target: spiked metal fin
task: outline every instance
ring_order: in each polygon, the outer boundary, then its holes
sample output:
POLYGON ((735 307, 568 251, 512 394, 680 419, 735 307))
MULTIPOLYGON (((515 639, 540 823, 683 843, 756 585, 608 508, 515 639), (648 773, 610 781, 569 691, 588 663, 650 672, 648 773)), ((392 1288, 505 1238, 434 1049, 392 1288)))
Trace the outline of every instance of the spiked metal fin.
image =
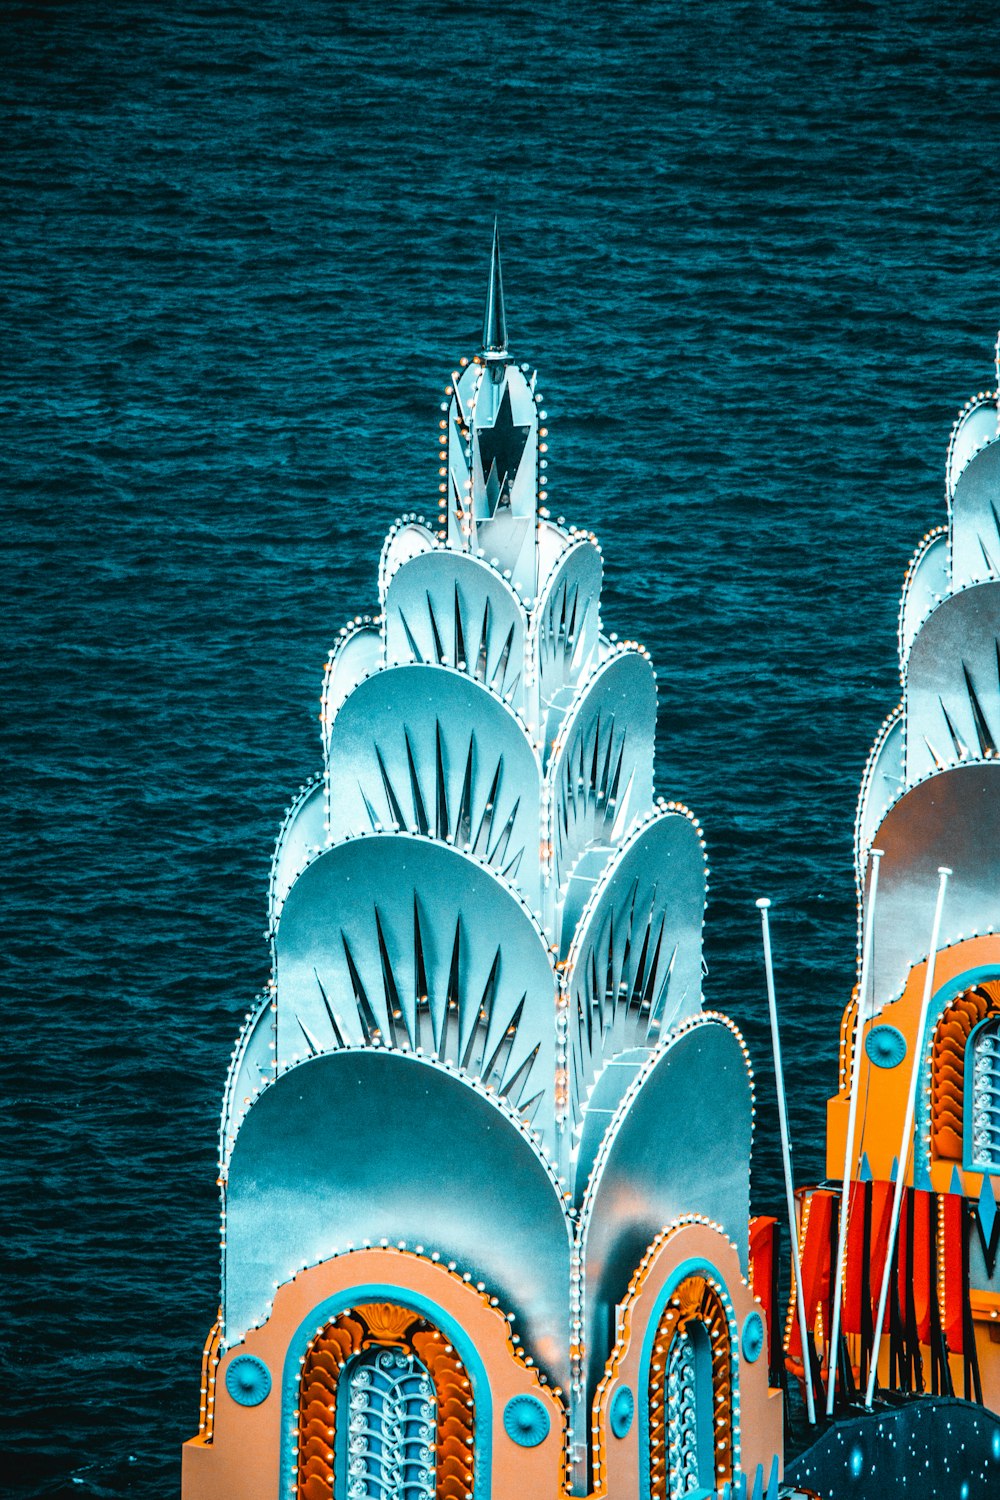
POLYGON ((490 275, 483 327, 483 352, 501 354, 506 352, 507 340, 498 226, 495 220, 491 258, 490 275))

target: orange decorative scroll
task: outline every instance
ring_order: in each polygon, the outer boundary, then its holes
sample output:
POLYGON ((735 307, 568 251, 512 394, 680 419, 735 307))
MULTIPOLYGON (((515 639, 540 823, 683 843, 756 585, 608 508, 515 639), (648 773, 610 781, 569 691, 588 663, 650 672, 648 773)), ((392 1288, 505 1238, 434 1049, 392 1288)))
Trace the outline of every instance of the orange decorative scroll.
POLYGON ((954 999, 941 1015, 934 1033, 931 1062, 931 1138, 932 1156, 961 1162, 963 1153, 964 1076, 966 1044, 971 1031, 980 1021, 1000 1012, 1000 981, 992 981, 967 990, 954 999))

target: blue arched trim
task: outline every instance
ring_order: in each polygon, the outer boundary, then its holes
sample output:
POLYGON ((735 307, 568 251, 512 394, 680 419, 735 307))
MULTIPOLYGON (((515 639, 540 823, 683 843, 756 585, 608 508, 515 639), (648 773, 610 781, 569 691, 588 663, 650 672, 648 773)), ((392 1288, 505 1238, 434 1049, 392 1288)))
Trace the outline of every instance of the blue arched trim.
POLYGON ((931 1056, 934 1035, 941 1016, 951 1001, 964 991, 986 982, 1000 980, 1000 963, 970 969, 955 976, 933 992, 924 1033, 919 1045, 920 1070, 915 1118, 913 1152, 915 1181, 917 1176, 916 1164, 919 1158, 925 1173, 929 1173, 931 1162, 930 1133, 930 1109, 928 1092, 931 1056))
MULTIPOLYGON (((730 1340, 730 1364, 733 1422, 733 1473, 738 1473, 740 1462, 739 1412, 739 1365, 738 1326, 725 1279, 712 1262, 701 1257, 684 1260, 671 1272, 656 1298, 646 1329, 641 1348, 638 1388, 639 1422, 638 1438, 639 1448, 640 1500, 651 1500, 649 1462, 651 1436, 649 1420, 649 1379, 652 1351, 661 1318, 667 1303, 681 1282, 692 1276, 701 1276, 716 1282, 726 1315, 730 1340)), ((715 1494, 714 1487, 703 1492, 706 1496, 715 1494)))
POLYGON ((282 1493, 294 1497, 297 1483, 297 1451, 295 1410, 298 1400, 302 1358, 317 1329, 332 1321, 347 1309, 364 1303, 382 1301, 411 1308, 445 1334, 457 1352, 469 1376, 475 1408, 474 1487, 477 1499, 489 1500, 491 1471, 492 1394, 485 1365, 463 1327, 447 1312, 432 1300, 403 1286, 367 1281, 342 1290, 319 1302, 300 1323, 289 1342, 283 1365, 280 1458, 280 1473, 283 1478, 282 1493))

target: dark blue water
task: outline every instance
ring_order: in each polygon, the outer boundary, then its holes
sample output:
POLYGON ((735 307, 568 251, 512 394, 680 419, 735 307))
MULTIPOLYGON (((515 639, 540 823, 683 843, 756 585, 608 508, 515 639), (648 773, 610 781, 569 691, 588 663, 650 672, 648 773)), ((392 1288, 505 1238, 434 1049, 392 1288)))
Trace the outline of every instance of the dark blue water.
MULTIPOLYGON (((661 675, 660 790, 689 802, 705 823, 712 864, 708 1001, 736 1016, 765 1075, 767 1039, 755 896, 770 893, 800 1181, 822 1172, 823 1105, 833 1084, 838 1021, 852 981, 855 903, 849 848, 857 784, 874 730, 896 699, 895 620, 901 573, 922 530, 943 519, 943 452, 956 405, 990 381, 998 295, 997 24, 989 6, 778 4, 303 4, 73 4, 0 7, 0 464, 5 504, 5 999, 0 1060, 7 1169, 1 1406, 8 1433, 5 1485, 16 1495, 170 1497, 178 1487, 180 1441, 196 1429, 200 1348, 218 1301, 214 1141, 223 1074, 240 1017, 268 972, 262 930, 270 846, 288 796, 318 762, 317 703, 323 660, 342 619, 374 604, 377 548, 397 512, 435 506, 438 396, 454 357, 476 346, 494 212, 501 220, 512 347, 538 364, 550 416, 551 508, 598 531, 606 552, 606 625, 649 646, 661 675)), ((778 1201, 773 1094, 761 1079, 756 1162, 758 1208, 778 1201)))

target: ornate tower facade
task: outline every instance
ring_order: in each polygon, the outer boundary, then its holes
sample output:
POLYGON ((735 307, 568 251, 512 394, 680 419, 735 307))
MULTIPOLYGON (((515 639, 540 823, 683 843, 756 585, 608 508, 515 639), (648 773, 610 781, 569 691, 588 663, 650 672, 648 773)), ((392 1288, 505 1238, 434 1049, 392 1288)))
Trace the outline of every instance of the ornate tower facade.
POLYGON ((378 569, 379 612, 345 626, 330 654, 322 691, 322 766, 294 800, 278 837, 269 889, 272 979, 245 1022, 230 1064, 220 1134, 222 1289, 220 1316, 205 1349, 201 1432, 184 1447, 184 1500, 434 1496, 444 1500, 738 1493, 748 1481, 776 1489, 781 1443, 781 1394, 769 1388, 766 1311, 751 1290, 748 1174, 754 1108, 749 1056, 734 1024, 702 1005, 702 933, 707 873, 702 831, 686 807, 653 794, 656 676, 644 649, 604 634, 600 613, 602 554, 591 532, 553 520, 545 509, 547 429, 534 374, 508 354, 499 251, 495 238, 482 352, 453 370, 441 411, 438 515, 405 514, 386 537, 378 569))
MULTIPOLYGON (((947 520, 924 535, 906 571, 897 631, 902 700, 880 727, 862 779, 854 833, 858 897, 858 984, 842 1019, 840 1088, 828 1107, 828 1176, 848 1183, 849 1217, 844 1270, 842 1385, 867 1380, 875 1357, 882 1388, 962 1395, 1000 1412, 1000 1213, 1000 777, 1000 428, 997 391, 989 389, 966 403, 953 426, 946 462, 947 520), (875 1331, 888 1245, 892 1267, 881 1333, 875 1331)), ((808 1320, 823 1347, 832 1327, 831 1188, 807 1194, 803 1241, 808 1320)))

